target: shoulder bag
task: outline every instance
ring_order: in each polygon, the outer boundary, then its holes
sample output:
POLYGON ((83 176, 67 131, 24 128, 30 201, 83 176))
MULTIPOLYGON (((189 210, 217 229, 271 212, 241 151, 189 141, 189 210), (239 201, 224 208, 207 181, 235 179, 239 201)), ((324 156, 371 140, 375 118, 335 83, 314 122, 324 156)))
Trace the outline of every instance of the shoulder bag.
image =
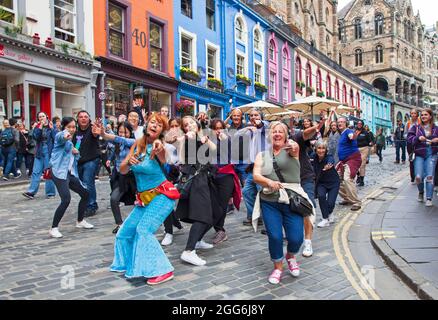
MULTIPOLYGON (((312 216, 313 212, 313 205, 305 198, 299 194, 292 190, 288 189, 286 190, 289 197, 289 204, 291 212, 297 213, 304 217, 312 216)), ((275 157, 274 155, 273 160, 273 167, 281 183, 285 183, 285 180, 281 172, 275 157)))

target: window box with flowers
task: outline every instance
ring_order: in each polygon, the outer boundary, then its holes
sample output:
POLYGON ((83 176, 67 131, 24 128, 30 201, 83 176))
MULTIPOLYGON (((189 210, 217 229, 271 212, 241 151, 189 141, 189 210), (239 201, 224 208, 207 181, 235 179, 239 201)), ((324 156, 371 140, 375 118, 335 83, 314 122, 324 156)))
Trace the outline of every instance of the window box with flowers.
POLYGON ((268 91, 268 89, 264 84, 257 82, 256 81, 254 85, 255 93, 256 97, 259 99, 263 99, 263 95, 268 91))
POLYGON ((317 93, 317 97, 324 98, 325 97, 325 93, 322 91, 318 91, 317 93))
POLYGON ((252 84, 252 80, 242 75, 237 74, 239 75, 236 76, 237 86, 238 92, 245 94, 246 94, 247 87, 251 85, 252 84))
POLYGON ((201 81, 201 76, 196 72, 188 68, 182 67, 180 70, 180 74, 183 79, 195 82, 197 83, 201 81))
POLYGON ((302 81, 297 81, 296 84, 296 89, 297 93, 300 93, 300 95, 305 87, 305 83, 302 81))
POLYGON ((208 87, 214 89, 218 91, 222 91, 223 87, 223 85, 222 81, 219 80, 214 78, 208 78, 208 87))
POLYGON ((176 110, 179 116, 193 115, 194 113, 194 102, 189 100, 181 100, 175 104, 176 110))

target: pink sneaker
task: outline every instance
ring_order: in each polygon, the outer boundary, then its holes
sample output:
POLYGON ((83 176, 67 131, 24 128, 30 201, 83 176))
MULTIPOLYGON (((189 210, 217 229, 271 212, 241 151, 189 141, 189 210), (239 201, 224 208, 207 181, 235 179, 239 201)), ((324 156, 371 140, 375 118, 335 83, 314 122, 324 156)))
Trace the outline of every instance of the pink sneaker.
POLYGON ((271 274, 268 279, 269 283, 274 284, 274 285, 279 284, 281 279, 282 273, 282 271, 278 269, 274 269, 274 270, 271 274))
POLYGON ((299 265, 296 260, 296 258, 294 255, 292 258, 288 259, 287 258, 288 268, 290 272, 293 277, 298 277, 300 274, 300 270, 299 265))
POLYGON ((173 272, 169 272, 169 273, 150 279, 147 282, 147 284, 152 286, 164 283, 173 279, 174 278, 174 274, 173 272))

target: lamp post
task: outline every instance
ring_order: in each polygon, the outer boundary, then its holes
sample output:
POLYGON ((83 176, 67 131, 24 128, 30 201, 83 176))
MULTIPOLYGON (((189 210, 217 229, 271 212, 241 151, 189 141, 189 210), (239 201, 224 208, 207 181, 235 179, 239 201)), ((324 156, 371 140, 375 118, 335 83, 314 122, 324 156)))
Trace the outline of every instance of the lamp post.
POLYGON ((94 70, 96 71, 91 72, 92 78, 92 88, 95 89, 97 88, 96 84, 98 76, 101 76, 100 88, 100 92, 98 96, 99 99, 101 103, 101 117, 103 121, 105 118, 105 102, 106 98, 105 93, 105 83, 106 73, 102 71, 94 70))

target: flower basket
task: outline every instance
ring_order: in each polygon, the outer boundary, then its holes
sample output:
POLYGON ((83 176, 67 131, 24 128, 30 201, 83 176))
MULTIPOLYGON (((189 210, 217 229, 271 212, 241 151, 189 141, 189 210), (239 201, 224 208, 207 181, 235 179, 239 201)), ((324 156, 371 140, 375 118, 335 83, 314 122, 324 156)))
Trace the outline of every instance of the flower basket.
POLYGON ((200 82, 201 80, 201 76, 193 70, 186 68, 184 68, 184 67, 180 69, 180 75, 183 79, 195 82, 200 82))
POLYGON ((188 100, 181 100, 175 104, 176 110, 179 114, 183 116, 186 115, 193 115, 194 111, 194 105, 192 101, 188 100))
POLYGON ((311 87, 306 87, 306 93, 308 96, 312 95, 315 91, 315 89, 311 87))
POLYGON ((246 86, 250 86, 252 83, 251 79, 250 79, 246 77, 241 75, 237 75, 236 78, 238 84, 244 84, 246 86))
POLYGON ((318 91, 317 94, 317 96, 321 98, 325 97, 325 96, 324 92, 320 91, 318 91))
POLYGON ((214 89, 218 90, 222 90, 223 88, 223 84, 220 80, 212 78, 209 78, 208 81, 208 87, 214 89))
POLYGON ((256 82, 254 85, 255 90, 259 92, 263 93, 267 92, 267 87, 264 85, 260 83, 256 82))

